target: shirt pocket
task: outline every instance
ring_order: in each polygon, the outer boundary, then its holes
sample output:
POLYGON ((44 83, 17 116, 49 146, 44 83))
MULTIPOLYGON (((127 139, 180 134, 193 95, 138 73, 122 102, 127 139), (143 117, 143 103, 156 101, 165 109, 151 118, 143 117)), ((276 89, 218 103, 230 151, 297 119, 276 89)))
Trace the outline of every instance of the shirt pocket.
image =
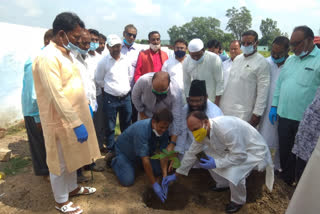
POLYGON ((308 66, 307 66, 302 70, 304 71, 299 71, 297 75, 296 82, 299 85, 304 86, 308 86, 312 85, 313 82, 316 81, 316 76, 317 72, 315 68, 308 66))
POLYGON ((254 73, 254 68, 249 65, 247 65, 241 70, 243 71, 238 73, 240 80, 252 82, 255 82, 256 78, 255 71, 254 73))

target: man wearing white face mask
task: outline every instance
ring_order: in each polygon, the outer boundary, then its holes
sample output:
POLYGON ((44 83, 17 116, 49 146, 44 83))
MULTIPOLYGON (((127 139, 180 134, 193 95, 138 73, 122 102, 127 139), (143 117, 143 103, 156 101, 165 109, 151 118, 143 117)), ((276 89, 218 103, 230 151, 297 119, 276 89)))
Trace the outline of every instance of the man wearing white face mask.
POLYGON ((168 59, 168 57, 167 53, 161 50, 161 46, 160 33, 157 31, 153 31, 148 34, 150 49, 143 51, 141 51, 138 57, 136 68, 134 76, 134 80, 136 83, 138 79, 143 75, 147 73, 153 72, 157 72, 161 71, 163 63, 168 59))
POLYGON ((242 119, 250 123, 254 128, 258 125, 266 107, 270 81, 270 65, 262 55, 257 52, 258 35, 254 30, 250 30, 243 33, 241 41, 241 49, 243 53, 235 58, 229 75, 228 83, 221 98, 220 107, 225 115, 234 116, 242 119))
POLYGON ((293 185, 295 181, 295 171, 296 157, 291 152, 299 125, 305 111, 308 106, 313 101, 316 91, 320 84, 320 50, 313 44, 314 36, 313 30, 306 26, 297 26, 294 30, 291 36, 290 41, 291 50, 294 52, 294 55, 288 58, 284 64, 276 84, 272 102, 272 106, 269 113, 269 118, 271 123, 277 120, 277 116, 279 116, 278 134, 279 136, 280 163, 282 170, 282 177, 285 182, 290 185, 293 185))
POLYGON ((267 145, 262 136, 250 125, 246 122, 238 118, 229 116, 222 116, 211 119, 209 119, 203 111, 194 111, 189 114, 187 118, 187 124, 195 139, 182 159, 181 166, 177 169, 175 174, 165 177, 162 182, 162 187, 167 194, 169 183, 177 179, 178 175, 183 175, 187 176, 190 170, 195 163, 197 159, 198 154, 203 151, 204 153, 200 159, 200 167, 208 170, 213 179, 216 181, 216 186, 211 190, 219 192, 226 190, 230 188, 231 194, 231 201, 226 207, 225 212, 230 213, 238 212, 246 202, 246 186, 245 184, 246 178, 252 170, 264 171, 266 168, 266 185, 270 191, 272 191, 274 178, 271 155, 267 145))
POLYGON ((206 84, 208 96, 209 100, 213 102, 217 105, 219 105, 220 98, 223 92, 223 78, 222 65, 221 60, 219 56, 211 52, 205 51, 203 41, 197 38, 192 40, 191 40, 188 46, 189 54, 185 60, 184 59, 183 68, 184 92, 186 97, 188 96, 190 87, 192 81, 196 79, 201 80, 205 80, 207 84, 206 84))

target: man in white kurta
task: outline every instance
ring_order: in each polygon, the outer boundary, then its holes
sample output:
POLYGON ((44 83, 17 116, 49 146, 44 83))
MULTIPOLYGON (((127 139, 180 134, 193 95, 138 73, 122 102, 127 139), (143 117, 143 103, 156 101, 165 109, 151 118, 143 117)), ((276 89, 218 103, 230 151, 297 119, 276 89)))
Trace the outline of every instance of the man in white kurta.
POLYGON ((228 82, 230 71, 234 60, 236 56, 240 55, 241 54, 240 45, 240 41, 238 40, 233 40, 230 44, 229 48, 230 54, 230 58, 222 62, 223 73, 224 81, 224 89, 225 89, 228 82))
POLYGON ((204 80, 206 81, 208 97, 211 101, 218 105, 219 105, 219 101, 224 89, 223 86, 223 75, 221 63, 221 60, 219 56, 213 53, 204 50, 203 42, 199 39, 194 39, 189 42, 188 48, 190 55, 184 60, 183 67, 184 91, 186 98, 188 95, 192 80, 196 79, 200 80, 204 80))
POLYGON ((272 45, 271 56, 267 58, 267 60, 271 68, 270 79, 270 83, 269 94, 267 102, 267 106, 264 114, 262 117, 259 128, 259 131, 266 141, 270 149, 275 150, 275 155, 274 159, 275 169, 280 169, 279 145, 278 140, 278 121, 275 121, 273 125, 269 120, 268 114, 270 110, 272 104, 272 100, 274 92, 276 86, 276 82, 279 76, 282 67, 288 57, 289 47, 289 39, 283 36, 279 36, 274 40, 272 45))
POLYGON ((206 85, 204 80, 193 80, 189 92, 189 96, 187 99, 187 104, 183 107, 182 112, 182 117, 184 121, 182 124, 181 133, 177 139, 177 144, 174 150, 180 153, 180 159, 181 159, 190 146, 194 140, 192 133, 187 126, 187 119, 186 121, 187 116, 190 112, 200 110, 205 112, 208 118, 212 119, 218 116, 222 116, 223 114, 219 107, 210 101, 208 98, 206 90, 206 85))
POLYGON ((271 155, 269 150, 262 136, 258 133, 256 129, 246 122, 236 117, 228 116, 222 116, 212 119, 208 119, 204 112, 198 111, 194 111, 188 116, 187 121, 188 127, 193 133, 195 140, 191 145, 189 149, 184 156, 180 167, 176 170, 176 174, 166 177, 162 184, 165 190, 168 183, 176 179, 177 175, 187 175, 197 159, 196 155, 203 150, 209 159, 200 158, 200 167, 207 169, 216 182, 216 187, 212 190, 219 191, 228 187, 231 189, 231 202, 226 207, 226 212, 229 213, 238 211, 246 201, 246 189, 245 180, 252 170, 262 171, 266 169, 266 185, 271 192, 273 185, 273 169, 271 155))
POLYGON ((162 67, 162 71, 168 72, 170 76, 171 79, 175 79, 183 93, 184 88, 183 77, 183 63, 186 57, 187 46, 188 44, 185 40, 181 39, 179 39, 175 41, 174 50, 174 56, 168 58, 168 60, 164 62, 163 66, 162 67))
POLYGON ((242 46, 243 54, 236 57, 231 68, 228 83, 221 98, 220 107, 225 115, 234 116, 242 119, 248 122, 255 127, 260 123, 260 119, 264 112, 266 107, 268 95, 270 79, 270 66, 264 57, 256 51, 258 35, 253 31, 249 31, 248 36, 246 31, 242 37, 242 46), (254 32, 255 35, 251 35, 251 32, 254 32))

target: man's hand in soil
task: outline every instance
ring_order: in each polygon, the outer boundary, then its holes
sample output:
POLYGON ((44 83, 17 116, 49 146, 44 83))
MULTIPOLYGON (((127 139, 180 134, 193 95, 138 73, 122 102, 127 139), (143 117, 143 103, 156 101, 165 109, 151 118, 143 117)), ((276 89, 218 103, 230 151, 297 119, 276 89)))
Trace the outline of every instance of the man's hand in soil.
POLYGON ((167 196, 168 191, 168 187, 169 183, 176 180, 177 178, 175 172, 174 174, 164 177, 162 181, 162 188, 166 196, 167 196))
POLYGON ((165 202, 166 198, 166 196, 163 190, 160 185, 156 182, 153 184, 153 189, 156 194, 160 199, 162 202, 163 203, 165 202))

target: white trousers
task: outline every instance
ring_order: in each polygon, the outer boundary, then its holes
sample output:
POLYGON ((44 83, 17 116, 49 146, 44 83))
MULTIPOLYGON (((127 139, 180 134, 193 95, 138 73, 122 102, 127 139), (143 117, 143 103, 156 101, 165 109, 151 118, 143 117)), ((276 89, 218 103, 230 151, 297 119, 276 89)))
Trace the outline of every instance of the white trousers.
POLYGON ((58 203, 64 203, 68 201, 69 199, 69 192, 73 191, 74 190, 78 187, 77 182, 77 178, 76 171, 70 173, 67 171, 62 151, 60 142, 58 140, 57 143, 57 148, 60 162, 61 176, 55 175, 50 172, 50 179, 51 185, 55 200, 58 203))
POLYGON ((238 184, 239 185, 235 185, 211 170, 208 170, 211 176, 215 181, 216 183, 216 187, 220 188, 223 187, 227 187, 229 186, 231 194, 231 201, 237 204, 241 204, 241 205, 246 203, 246 186, 245 181, 246 183, 246 178, 242 179, 238 184))

